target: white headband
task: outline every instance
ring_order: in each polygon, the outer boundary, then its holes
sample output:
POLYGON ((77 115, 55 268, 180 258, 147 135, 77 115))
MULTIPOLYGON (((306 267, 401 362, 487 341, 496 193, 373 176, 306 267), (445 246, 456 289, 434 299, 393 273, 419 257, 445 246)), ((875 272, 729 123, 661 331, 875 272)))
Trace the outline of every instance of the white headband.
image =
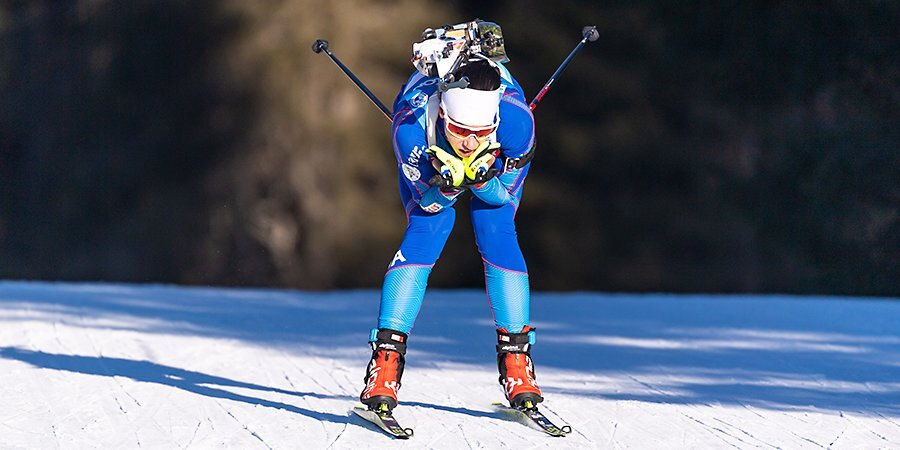
POLYGON ((488 91, 464 88, 453 88, 442 94, 441 99, 441 107, 445 113, 457 123, 474 127, 486 127, 496 125, 499 121, 499 113, 500 89, 488 91))

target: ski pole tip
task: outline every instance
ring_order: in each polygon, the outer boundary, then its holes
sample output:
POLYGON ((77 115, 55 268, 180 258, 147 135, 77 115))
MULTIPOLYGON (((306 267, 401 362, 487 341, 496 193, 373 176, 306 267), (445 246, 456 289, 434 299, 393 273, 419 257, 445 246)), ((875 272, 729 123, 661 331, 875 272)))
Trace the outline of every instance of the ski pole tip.
POLYGON ((327 40, 317 39, 312 46, 312 50, 316 53, 320 53, 321 51, 329 49, 328 48, 328 42, 327 40))
POLYGON ((582 31, 582 35, 586 38, 591 42, 595 41, 599 38, 599 34, 595 26, 585 26, 582 31))

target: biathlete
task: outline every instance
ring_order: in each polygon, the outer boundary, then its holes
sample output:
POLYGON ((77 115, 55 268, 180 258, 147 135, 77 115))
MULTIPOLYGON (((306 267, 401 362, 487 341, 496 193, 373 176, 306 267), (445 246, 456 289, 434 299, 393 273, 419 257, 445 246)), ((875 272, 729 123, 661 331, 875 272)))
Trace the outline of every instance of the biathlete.
POLYGON ((529 407, 544 400, 536 382, 530 350, 535 341, 535 331, 530 325, 530 291, 527 267, 518 243, 514 218, 522 197, 522 190, 535 149, 534 119, 519 84, 502 64, 486 58, 473 58, 453 72, 455 80, 468 77, 469 87, 438 90, 440 79, 415 72, 401 89, 393 104, 392 139, 399 170, 400 195, 408 220, 405 235, 387 270, 383 285, 377 328, 371 330, 370 343, 373 350, 360 400, 375 411, 390 411, 397 405, 409 335, 422 303, 429 275, 444 247, 455 221, 454 203, 471 191, 471 216, 478 248, 483 260, 487 291, 497 331, 497 357, 500 382, 512 407, 529 407))

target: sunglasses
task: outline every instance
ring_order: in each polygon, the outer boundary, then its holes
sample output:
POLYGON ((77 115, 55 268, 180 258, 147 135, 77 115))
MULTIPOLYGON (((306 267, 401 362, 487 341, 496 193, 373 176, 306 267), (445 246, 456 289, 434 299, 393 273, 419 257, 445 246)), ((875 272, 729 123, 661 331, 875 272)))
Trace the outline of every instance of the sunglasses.
POLYGON ((448 117, 444 115, 446 130, 457 138, 464 139, 474 134, 478 138, 483 138, 488 136, 496 130, 496 125, 492 125, 485 127, 472 128, 458 124, 448 117))

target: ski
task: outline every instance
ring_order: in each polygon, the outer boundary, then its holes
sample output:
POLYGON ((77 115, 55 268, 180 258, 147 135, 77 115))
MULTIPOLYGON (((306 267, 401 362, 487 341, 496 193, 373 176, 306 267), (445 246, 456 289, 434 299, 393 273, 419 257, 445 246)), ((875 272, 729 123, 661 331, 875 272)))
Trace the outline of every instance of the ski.
POLYGON ((360 417, 372 423, 388 434, 399 439, 407 439, 413 436, 413 428, 405 428, 400 425, 389 410, 385 410, 377 412, 361 406, 357 406, 353 408, 353 412, 360 417))
POLYGON ((536 405, 532 405, 530 408, 516 409, 499 402, 492 403, 494 408, 508 416, 512 417, 525 424, 536 428, 552 436, 562 437, 572 432, 572 428, 568 425, 559 427, 554 424, 542 413, 538 410, 536 405))

